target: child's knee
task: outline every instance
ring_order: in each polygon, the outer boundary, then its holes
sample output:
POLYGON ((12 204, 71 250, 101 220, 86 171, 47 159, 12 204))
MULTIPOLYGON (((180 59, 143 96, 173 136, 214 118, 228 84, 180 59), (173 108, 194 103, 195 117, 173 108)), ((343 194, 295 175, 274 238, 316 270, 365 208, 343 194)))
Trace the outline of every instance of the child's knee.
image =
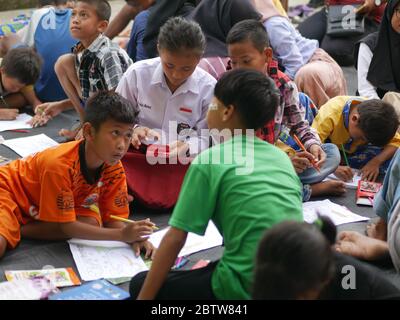
POLYGON ((71 54, 67 54, 60 56, 57 60, 54 66, 54 69, 57 75, 57 76, 64 75, 65 75, 68 70, 75 67, 74 62, 74 56, 71 54))

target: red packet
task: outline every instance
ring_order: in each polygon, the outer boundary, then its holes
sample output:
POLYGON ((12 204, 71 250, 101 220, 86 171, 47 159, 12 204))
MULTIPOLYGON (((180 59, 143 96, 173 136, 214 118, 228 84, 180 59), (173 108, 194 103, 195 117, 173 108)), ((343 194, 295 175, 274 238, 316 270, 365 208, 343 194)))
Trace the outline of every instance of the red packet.
POLYGON ((205 260, 201 259, 190 269, 193 270, 203 268, 207 266, 210 262, 210 260, 205 260))

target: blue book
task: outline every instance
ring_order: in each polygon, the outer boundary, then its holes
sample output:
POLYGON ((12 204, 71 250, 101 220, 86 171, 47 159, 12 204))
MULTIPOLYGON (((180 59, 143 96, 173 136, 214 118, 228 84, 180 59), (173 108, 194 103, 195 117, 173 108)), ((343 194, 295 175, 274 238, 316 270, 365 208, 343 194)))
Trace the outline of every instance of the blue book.
POLYGON ((126 299, 130 297, 129 293, 114 285, 105 280, 97 280, 95 281, 89 282, 82 285, 73 289, 68 290, 49 296, 48 300, 122 300, 126 299))

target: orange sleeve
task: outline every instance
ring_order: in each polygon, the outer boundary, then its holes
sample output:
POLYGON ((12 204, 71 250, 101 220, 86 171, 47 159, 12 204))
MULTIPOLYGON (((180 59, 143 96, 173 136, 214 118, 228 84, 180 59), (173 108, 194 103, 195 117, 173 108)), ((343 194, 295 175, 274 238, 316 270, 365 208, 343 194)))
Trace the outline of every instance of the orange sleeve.
POLYGON ((111 180, 107 186, 101 194, 99 202, 99 207, 102 214, 102 218, 103 222, 115 221, 108 216, 113 215, 119 216, 124 218, 128 218, 129 214, 129 208, 126 178, 122 166, 121 168, 111 180))
POLYGON ((76 220, 74 197, 71 186, 71 182, 65 174, 61 174, 53 171, 45 171, 41 179, 41 184, 40 199, 38 220, 49 222, 72 222, 76 220))

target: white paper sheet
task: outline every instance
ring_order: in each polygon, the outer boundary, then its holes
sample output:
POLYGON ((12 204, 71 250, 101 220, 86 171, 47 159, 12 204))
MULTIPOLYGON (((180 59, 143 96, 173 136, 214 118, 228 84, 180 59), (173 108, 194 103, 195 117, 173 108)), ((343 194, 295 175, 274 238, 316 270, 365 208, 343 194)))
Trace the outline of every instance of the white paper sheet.
MULTIPOLYGON (((189 233, 185 245, 177 256, 185 256, 193 253, 211 248, 222 245, 223 239, 213 222, 210 221, 206 230, 204 236, 200 236, 193 233, 189 233)), ((169 227, 160 231, 154 233, 150 236, 149 240, 157 249, 160 244, 162 239, 169 229, 169 227)))
POLYGON ((68 241, 72 254, 80 275, 83 280, 88 281, 106 278, 133 277, 140 272, 148 270, 148 268, 141 257, 136 257, 133 252, 130 246, 125 244, 125 247, 119 246, 115 247, 114 244, 107 244, 107 241, 98 241, 101 242, 98 246, 94 246, 92 241, 88 241, 88 245, 84 245, 86 240, 79 240, 80 244, 74 244, 73 241, 68 241))
POLYGON ((311 223, 317 218, 317 213, 324 216, 328 216, 332 220, 335 225, 339 225, 353 222, 368 221, 370 218, 358 215, 352 212, 345 207, 334 203, 329 200, 324 200, 322 201, 311 201, 303 203, 303 211, 304 221, 311 223))
POLYGON ((1 120, 0 123, 0 132, 9 130, 22 129, 30 129, 33 127, 32 126, 26 123, 32 119, 32 117, 25 113, 21 114, 19 114, 15 120, 9 120, 11 121, 5 120, 1 120))
POLYGON ((5 140, 3 144, 11 149, 22 157, 25 157, 53 146, 57 146, 58 143, 44 134, 35 135, 27 137, 5 140))
MULTIPOLYGON (((345 182, 346 188, 351 189, 357 189, 358 187, 358 183, 361 179, 361 175, 360 171, 356 169, 352 169, 354 175, 353 176, 352 180, 350 181, 345 182)), ((333 173, 324 179, 324 181, 331 180, 341 180, 333 173)))

